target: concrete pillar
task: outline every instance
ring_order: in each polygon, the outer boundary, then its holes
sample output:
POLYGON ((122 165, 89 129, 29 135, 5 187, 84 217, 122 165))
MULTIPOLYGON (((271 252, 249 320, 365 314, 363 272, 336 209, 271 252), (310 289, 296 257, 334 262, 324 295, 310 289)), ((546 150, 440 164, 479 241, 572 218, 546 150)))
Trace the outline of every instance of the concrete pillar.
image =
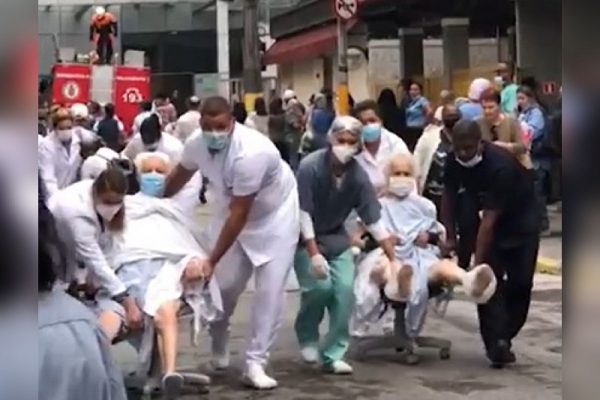
POLYGON ((400 50, 400 75, 401 79, 406 78, 413 78, 418 77, 423 78, 424 71, 423 32, 423 28, 400 28, 398 31, 400 50))
POLYGON ((443 45, 443 57, 444 85, 448 88, 452 88, 452 74, 454 70, 466 69, 469 68, 469 18, 444 18, 441 20, 443 45))
POLYGON ((562 9, 561 2, 557 0, 516 0, 516 9, 517 61, 521 76, 533 76, 540 82, 555 82, 557 90, 562 80, 562 9))

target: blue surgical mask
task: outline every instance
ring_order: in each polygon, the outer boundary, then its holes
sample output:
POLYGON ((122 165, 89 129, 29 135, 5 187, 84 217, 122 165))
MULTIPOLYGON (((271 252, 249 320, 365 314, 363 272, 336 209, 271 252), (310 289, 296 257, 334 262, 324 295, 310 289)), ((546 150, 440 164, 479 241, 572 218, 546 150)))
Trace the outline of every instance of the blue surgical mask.
POLYGON ((164 192, 165 184, 165 179, 166 179, 164 175, 156 172, 150 172, 141 174, 140 185, 140 191, 145 194, 152 197, 162 197, 164 192))
POLYGON ((382 127, 380 123, 369 123, 362 128, 362 133, 361 133, 363 141, 368 143, 378 141, 381 135, 382 127))
POLYGON ((229 143, 230 137, 229 133, 225 131, 206 131, 202 133, 202 137, 206 144, 209 149, 215 151, 220 151, 227 147, 228 143, 229 143))
POLYGON ((462 166, 466 168, 472 168, 478 165, 482 160, 483 159, 481 154, 477 154, 471 159, 467 161, 463 161, 456 157, 456 161, 462 166))

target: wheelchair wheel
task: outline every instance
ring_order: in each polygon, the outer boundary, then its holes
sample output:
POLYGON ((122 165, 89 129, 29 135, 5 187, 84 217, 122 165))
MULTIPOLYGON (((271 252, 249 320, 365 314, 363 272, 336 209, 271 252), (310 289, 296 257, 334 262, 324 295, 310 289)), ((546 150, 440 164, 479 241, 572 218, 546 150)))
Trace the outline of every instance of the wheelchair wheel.
POLYGON ((451 357, 450 349, 448 348, 441 348, 439 352, 439 356, 441 360, 449 360, 451 357))

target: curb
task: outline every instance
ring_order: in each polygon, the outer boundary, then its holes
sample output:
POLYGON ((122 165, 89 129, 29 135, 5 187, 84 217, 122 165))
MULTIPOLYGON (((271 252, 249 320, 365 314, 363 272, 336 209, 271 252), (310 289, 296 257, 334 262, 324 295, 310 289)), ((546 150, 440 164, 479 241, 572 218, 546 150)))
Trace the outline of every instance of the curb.
POLYGON ((550 275, 561 275, 562 271, 562 261, 546 257, 538 257, 536 268, 536 272, 538 273, 550 275))

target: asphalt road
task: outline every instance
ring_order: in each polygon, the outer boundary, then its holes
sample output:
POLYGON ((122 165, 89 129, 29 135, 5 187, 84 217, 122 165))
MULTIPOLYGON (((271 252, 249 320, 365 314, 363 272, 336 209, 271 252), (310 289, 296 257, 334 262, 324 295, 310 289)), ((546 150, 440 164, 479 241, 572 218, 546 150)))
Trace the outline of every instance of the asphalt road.
MULTIPOLYGON (((450 304, 446 317, 441 320, 431 313, 424 332, 452 340, 452 358, 442 362, 436 352, 421 351, 422 359, 420 365, 406 366, 394 352, 380 352, 360 362, 352 361, 356 371, 352 377, 337 377, 323 374, 317 369, 301 363, 292 327, 298 304, 297 292, 289 293, 285 319, 276 347, 272 354, 271 370, 281 386, 275 390, 267 393, 245 389, 239 382, 244 344, 244 336, 248 329, 248 319, 251 293, 244 294, 235 315, 232 330, 232 368, 224 374, 211 374, 213 381, 208 395, 190 394, 182 398, 190 400, 200 398, 220 400, 262 399, 301 400, 346 400, 350 399, 379 400, 413 399, 424 400, 478 399, 493 400, 561 400, 562 330, 562 283, 559 277, 538 275, 531 309, 527 325, 513 345, 519 361, 516 365, 501 371, 489 369, 479 337, 475 306, 462 300, 455 300, 450 304)), ((181 366, 194 368, 207 372, 209 339, 205 335, 199 348, 189 346, 189 333, 182 332, 179 360, 181 366)), ((126 370, 134 365, 134 352, 122 345, 115 348, 116 355, 126 370)), ((139 397, 132 394, 132 400, 139 397)))

